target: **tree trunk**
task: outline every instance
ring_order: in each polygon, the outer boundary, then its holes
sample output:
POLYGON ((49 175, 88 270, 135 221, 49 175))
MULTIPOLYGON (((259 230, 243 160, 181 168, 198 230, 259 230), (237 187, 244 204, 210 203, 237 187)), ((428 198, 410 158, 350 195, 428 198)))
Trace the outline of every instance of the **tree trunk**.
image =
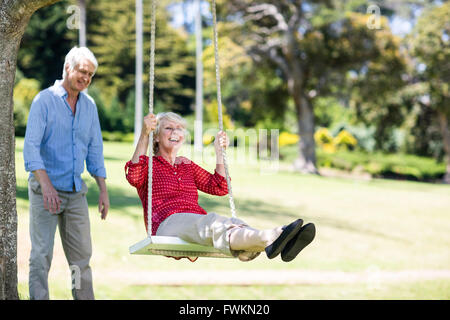
POLYGON ((13 119, 13 102, 12 97, 16 66, 16 59, 22 33, 8 34, 0 33, 0 124, 0 204, 0 299, 18 299, 17 286, 17 225, 16 204, 15 155, 15 143, 13 119))
POLYGON ((437 113, 438 118, 441 130, 441 132, 443 139, 443 147, 446 154, 446 163, 447 161, 446 170, 446 174, 444 175, 443 182, 449 184, 450 184, 450 130, 448 124, 448 119, 446 114, 445 113, 438 110, 437 113))
POLYGON ((304 173, 309 173, 318 174, 318 171, 316 167, 315 142, 314 137, 314 126, 315 126, 313 109, 310 101, 303 93, 303 89, 298 78, 288 80, 288 88, 292 97, 293 97, 297 113, 297 117, 300 139, 298 144, 299 150, 298 158, 294 162, 294 170, 304 173))
POLYGON ((17 284, 17 223, 16 200, 15 155, 15 143, 13 113, 13 92, 17 58, 20 42, 30 17, 39 8, 59 0, 36 0, 32 1, 18 0, 16 1, 2 1, 0 5, 0 300, 18 299, 17 284))

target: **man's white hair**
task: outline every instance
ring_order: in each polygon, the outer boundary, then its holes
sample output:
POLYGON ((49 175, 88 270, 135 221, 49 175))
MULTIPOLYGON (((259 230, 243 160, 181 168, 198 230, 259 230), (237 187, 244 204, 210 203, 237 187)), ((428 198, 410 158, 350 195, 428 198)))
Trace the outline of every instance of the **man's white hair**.
POLYGON ((65 79, 67 74, 66 69, 65 71, 65 66, 68 65, 70 71, 71 71, 82 61, 80 60, 86 59, 92 63, 95 66, 94 75, 96 71, 98 66, 98 63, 93 53, 86 47, 78 47, 74 46, 68 53, 65 58, 65 60, 63 68, 63 79, 65 79))

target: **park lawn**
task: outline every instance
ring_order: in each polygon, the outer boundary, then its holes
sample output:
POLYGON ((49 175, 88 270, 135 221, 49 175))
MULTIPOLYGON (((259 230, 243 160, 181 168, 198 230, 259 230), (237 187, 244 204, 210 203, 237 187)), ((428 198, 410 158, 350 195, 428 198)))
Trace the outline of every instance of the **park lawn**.
MULTIPOLYGON (((359 273, 374 270, 378 272, 450 270, 450 256, 448 250, 450 243, 450 186, 405 181, 348 179, 302 175, 291 172, 288 163, 280 162, 278 171, 270 171, 266 162, 249 161, 230 149, 229 154, 233 190, 238 216, 256 228, 265 229, 288 223, 298 218, 316 223, 317 233, 315 241, 291 263, 283 263, 281 259, 267 260, 264 253, 253 261, 246 263, 231 259, 200 259, 194 263, 155 256, 130 256, 127 248, 146 237, 140 202, 136 192, 124 179, 124 165, 133 153, 133 144, 105 142, 104 149, 111 208, 106 220, 102 222, 97 211, 98 191, 94 181, 86 172, 84 176, 89 188, 88 199, 91 211, 91 224, 93 243, 93 256, 91 262, 97 299, 450 299, 450 279, 398 281, 383 282, 375 288, 366 282, 354 283, 328 283, 314 284, 292 285, 213 286, 163 286, 149 285, 145 278, 138 281, 131 275, 143 273, 150 277, 152 271, 169 271, 236 270, 244 272, 263 270, 287 270, 359 273)), ((16 146, 19 292, 22 298, 28 299, 28 260, 30 247, 28 229, 27 175, 24 170, 22 153, 23 139, 17 137, 16 146)), ((55 240, 54 258, 49 278, 51 299, 71 299, 69 272, 58 234, 55 240)), ((209 211, 230 216, 228 197, 214 197, 200 193, 200 204, 209 211)), ((197 162, 212 170, 215 163, 206 158, 206 163, 197 162)))

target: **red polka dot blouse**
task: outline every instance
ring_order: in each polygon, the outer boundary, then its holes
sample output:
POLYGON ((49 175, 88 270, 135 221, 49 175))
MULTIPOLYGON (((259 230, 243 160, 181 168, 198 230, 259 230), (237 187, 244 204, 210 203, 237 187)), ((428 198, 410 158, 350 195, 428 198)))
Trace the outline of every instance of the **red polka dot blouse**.
MULTIPOLYGON (((173 166, 161 156, 153 156, 153 163, 152 196, 152 235, 155 235, 160 224, 169 216, 175 213, 187 213, 208 214, 198 203, 198 190, 202 191, 208 194, 222 196, 228 193, 227 183, 225 178, 216 171, 212 174, 185 157, 177 157, 173 166)), ((131 185, 137 188, 138 194, 142 203, 144 212, 144 222, 147 230, 148 228, 148 212, 147 208, 148 194, 148 166, 149 158, 145 155, 141 155, 138 163, 126 162, 125 169, 126 178, 131 185)))

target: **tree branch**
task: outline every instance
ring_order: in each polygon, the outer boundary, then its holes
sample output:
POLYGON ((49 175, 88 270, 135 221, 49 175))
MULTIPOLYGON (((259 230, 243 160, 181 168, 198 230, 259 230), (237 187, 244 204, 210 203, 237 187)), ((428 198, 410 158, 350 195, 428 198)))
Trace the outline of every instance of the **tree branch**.
POLYGON ((21 23, 19 21, 28 20, 35 11, 42 7, 61 1, 62 0, 4 0, 0 5, 0 33, 12 33, 17 32, 16 25, 21 23))
POLYGON ((301 5, 301 1, 294 1, 297 3, 296 5, 292 4, 290 6, 292 14, 288 22, 288 25, 291 30, 297 31, 300 26, 301 21, 303 14, 302 6, 301 5))
POLYGON ((286 77, 289 73, 289 67, 286 61, 281 57, 277 51, 278 48, 279 50, 279 46, 273 45, 254 45, 249 49, 249 53, 254 59, 255 55, 259 57, 264 57, 270 61, 271 61, 280 68, 286 77))
POLYGON ((259 5, 254 5, 247 8, 248 13, 244 18, 245 21, 253 20, 254 21, 259 20, 265 17, 272 16, 277 22, 277 28, 284 31, 288 30, 288 26, 282 14, 278 10, 277 6, 270 4, 257 4, 259 5))

